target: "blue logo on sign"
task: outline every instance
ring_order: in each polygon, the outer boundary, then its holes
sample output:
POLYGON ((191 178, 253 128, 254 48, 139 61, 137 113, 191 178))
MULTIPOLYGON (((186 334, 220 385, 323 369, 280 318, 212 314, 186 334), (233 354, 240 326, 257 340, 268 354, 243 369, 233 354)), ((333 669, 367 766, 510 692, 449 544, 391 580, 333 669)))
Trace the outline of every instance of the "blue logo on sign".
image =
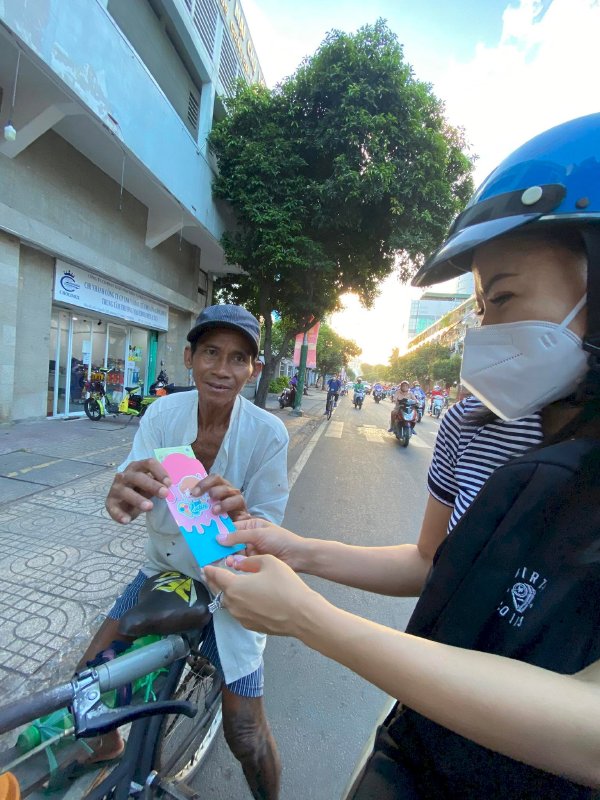
POLYGON ((60 280, 61 287, 67 292, 72 293, 79 289, 80 287, 75 281, 75 275, 70 271, 65 271, 63 275, 60 280))

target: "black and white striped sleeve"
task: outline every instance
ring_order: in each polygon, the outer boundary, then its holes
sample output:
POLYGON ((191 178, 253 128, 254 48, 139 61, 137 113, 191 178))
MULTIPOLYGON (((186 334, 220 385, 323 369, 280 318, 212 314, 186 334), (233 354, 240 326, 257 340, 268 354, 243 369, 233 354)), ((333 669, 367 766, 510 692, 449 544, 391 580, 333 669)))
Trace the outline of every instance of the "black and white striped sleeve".
POLYGON ((443 417, 437 436, 432 459, 427 478, 429 492, 437 500, 447 506, 454 506, 455 500, 458 493, 455 471, 460 439, 462 417, 465 412, 463 401, 453 405, 443 417))

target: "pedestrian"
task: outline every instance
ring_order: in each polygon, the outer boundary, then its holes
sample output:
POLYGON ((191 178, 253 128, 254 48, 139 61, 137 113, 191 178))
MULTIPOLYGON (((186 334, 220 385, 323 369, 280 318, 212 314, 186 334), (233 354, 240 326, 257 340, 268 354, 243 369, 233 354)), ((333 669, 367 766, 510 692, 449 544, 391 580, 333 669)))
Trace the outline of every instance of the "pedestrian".
POLYGON ((600 126, 600 113, 558 126, 521 147, 492 173, 454 225, 448 240, 426 263, 416 277, 418 286, 447 279, 472 269, 482 327, 467 331, 461 380, 478 399, 468 398, 452 407, 441 425, 428 481, 430 492, 418 544, 378 548, 352 547, 324 538, 306 539, 257 519, 238 522, 238 532, 224 539, 228 543, 246 543, 249 558, 233 557, 239 575, 210 567, 206 577, 223 592, 223 604, 248 628, 295 637, 371 681, 400 702, 377 734, 374 750, 350 794, 351 799, 382 798, 590 799, 600 797, 600 574, 597 554, 600 542, 600 126), (399 633, 334 607, 297 577, 300 571, 384 595, 421 595, 406 633, 399 633))
MULTIPOLYGON (((113 520, 126 525, 145 512, 147 533, 145 566, 116 602, 80 662, 84 664, 120 637, 118 629, 119 619, 134 606, 146 577, 174 569, 204 583, 204 577, 170 514, 165 500, 170 482, 166 471, 154 457, 154 449, 192 444, 193 452, 210 474, 190 492, 196 498, 207 492, 215 503, 214 513, 227 513, 235 522, 255 514, 276 523, 282 520, 288 498, 287 467, 288 434, 282 421, 240 396, 245 383, 259 374, 258 349, 261 329, 255 317, 240 306, 216 305, 203 309, 189 333, 184 355, 185 366, 192 371, 197 391, 170 394, 150 406, 141 421, 130 454, 117 471, 105 505, 113 520)), ((245 630, 220 609, 206 631, 201 651, 221 673, 225 682, 222 695, 224 735, 233 753, 240 762, 254 798, 273 800, 279 797, 280 759, 264 712, 262 655, 266 636, 245 630)), ((116 730, 97 743, 92 760, 99 761, 117 757, 125 746, 116 730)))

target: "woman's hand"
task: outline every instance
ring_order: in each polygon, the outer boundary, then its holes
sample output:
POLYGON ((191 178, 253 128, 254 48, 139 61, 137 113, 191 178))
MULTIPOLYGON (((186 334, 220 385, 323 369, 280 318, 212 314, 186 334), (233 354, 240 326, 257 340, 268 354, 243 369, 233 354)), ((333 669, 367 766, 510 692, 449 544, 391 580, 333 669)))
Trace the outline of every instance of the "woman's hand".
POLYGON ((171 481, 166 471, 156 459, 151 458, 142 460, 131 462, 124 471, 116 474, 106 500, 105 506, 112 519, 122 524, 126 524, 136 518, 140 513, 152 510, 153 504, 150 498, 154 497, 165 499, 169 493, 171 481))
POLYGON ((283 562, 271 555, 250 557, 242 560, 237 574, 214 566, 207 566, 203 569, 213 591, 223 591, 223 605, 244 627, 258 632, 299 637, 307 629, 315 615, 317 606, 326 602, 322 597, 312 590, 283 562))
POLYGON ((235 487, 219 475, 214 474, 208 476, 197 483, 191 490, 191 495, 198 498, 207 492, 213 503, 212 511, 216 514, 228 514, 234 522, 250 518, 243 495, 240 490, 235 487))
MULTIPOLYGON (((309 540, 299 536, 292 532, 265 520, 257 518, 250 518, 236 521, 236 532, 231 534, 221 534, 216 537, 219 543, 225 546, 240 544, 246 545, 246 551, 249 556, 258 555, 272 555, 285 563, 296 572, 302 571, 305 564, 309 540)), ((239 567, 244 556, 228 556, 227 561, 228 566, 239 567)))

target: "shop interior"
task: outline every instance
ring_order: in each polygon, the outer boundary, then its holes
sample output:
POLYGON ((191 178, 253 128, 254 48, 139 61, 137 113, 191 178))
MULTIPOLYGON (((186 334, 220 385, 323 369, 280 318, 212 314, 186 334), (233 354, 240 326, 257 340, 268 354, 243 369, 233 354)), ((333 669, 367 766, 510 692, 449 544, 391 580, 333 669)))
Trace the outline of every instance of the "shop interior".
POLYGON ((124 387, 141 384, 147 391, 149 344, 156 341, 156 334, 141 328, 99 316, 95 312, 64 309, 53 305, 51 320, 47 415, 52 416, 70 416, 84 414, 83 405, 86 395, 86 381, 103 381, 103 375, 98 368, 111 369, 106 378, 108 398, 115 403, 122 399, 124 387))

